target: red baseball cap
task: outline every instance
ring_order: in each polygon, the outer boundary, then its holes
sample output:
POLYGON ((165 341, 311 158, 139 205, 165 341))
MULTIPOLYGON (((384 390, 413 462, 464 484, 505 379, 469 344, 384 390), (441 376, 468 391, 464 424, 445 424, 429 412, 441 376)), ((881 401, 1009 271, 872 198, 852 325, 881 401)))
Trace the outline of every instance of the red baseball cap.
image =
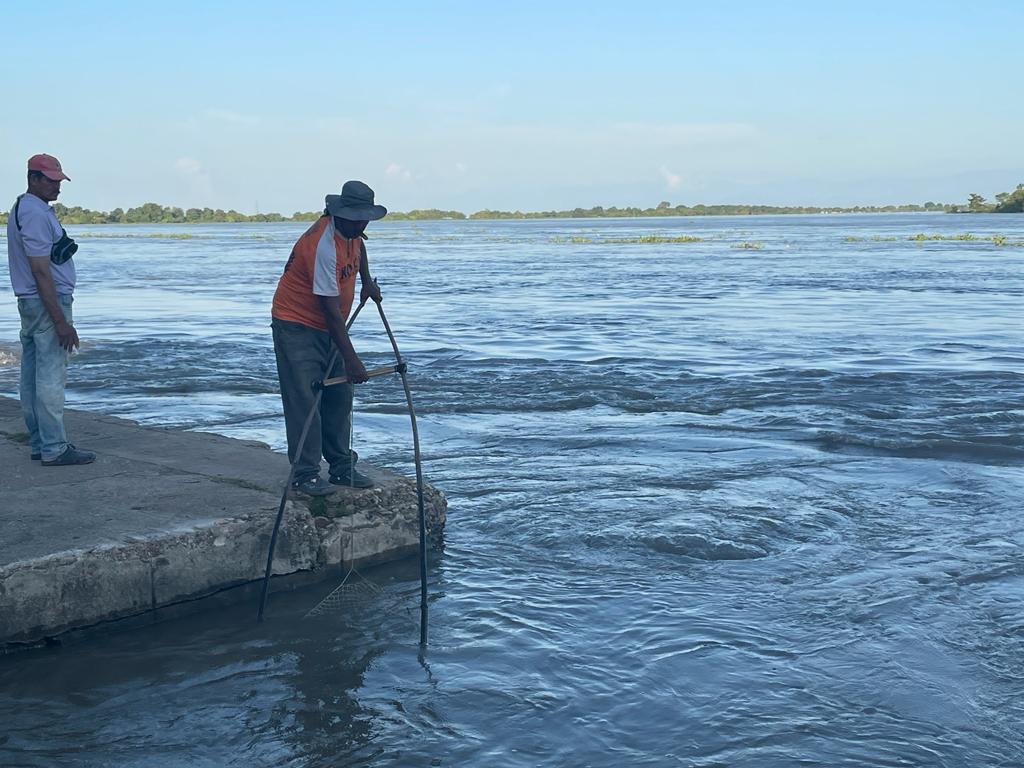
POLYGON ((46 154, 37 154, 28 159, 28 170, 41 172, 48 178, 54 181, 71 180, 63 171, 60 162, 53 156, 46 154))

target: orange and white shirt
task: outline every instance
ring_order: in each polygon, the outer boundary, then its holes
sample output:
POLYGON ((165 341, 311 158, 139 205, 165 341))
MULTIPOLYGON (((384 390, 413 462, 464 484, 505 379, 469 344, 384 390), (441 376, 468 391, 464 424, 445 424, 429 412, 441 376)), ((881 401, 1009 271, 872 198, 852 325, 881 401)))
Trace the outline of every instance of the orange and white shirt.
POLYGON ((333 217, 325 215, 315 222, 296 242, 280 279, 273 299, 272 316, 278 319, 297 323, 321 330, 327 330, 324 314, 320 306, 319 296, 337 296, 343 318, 347 318, 353 302, 356 275, 359 271, 362 243, 361 238, 346 239, 335 231, 333 217))

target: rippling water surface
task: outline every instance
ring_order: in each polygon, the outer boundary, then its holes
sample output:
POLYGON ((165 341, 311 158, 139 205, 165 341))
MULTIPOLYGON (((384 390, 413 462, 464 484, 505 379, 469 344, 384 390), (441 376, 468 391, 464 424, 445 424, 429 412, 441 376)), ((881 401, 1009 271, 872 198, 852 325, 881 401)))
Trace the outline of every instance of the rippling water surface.
MULTIPOLYGON (((381 223, 372 227, 369 249, 389 317, 409 365, 428 477, 450 497, 446 546, 431 564, 430 650, 418 659, 416 565, 402 564, 368 574, 386 590, 382 600, 349 614, 302 618, 334 584, 274 596, 265 626, 253 625, 253 604, 0 659, 0 764, 7 766, 1005 766, 1024 766, 1024 318, 1024 218, 922 215, 494 222, 381 223), (629 242, 651 235, 701 237, 699 242, 629 242), (907 240, 915 234, 957 236, 969 231, 983 239, 907 240)), ((70 371, 69 404, 141 421, 284 444, 267 312, 277 278, 301 225, 82 227, 76 314, 84 344, 70 371)), ((358 388, 355 442, 366 459, 411 474, 411 453, 401 384, 379 379, 358 388)), ((17 314, 11 297, 0 300, 0 392, 16 393, 17 314)), ((367 366, 389 360, 388 341, 370 312, 353 329, 367 366)))

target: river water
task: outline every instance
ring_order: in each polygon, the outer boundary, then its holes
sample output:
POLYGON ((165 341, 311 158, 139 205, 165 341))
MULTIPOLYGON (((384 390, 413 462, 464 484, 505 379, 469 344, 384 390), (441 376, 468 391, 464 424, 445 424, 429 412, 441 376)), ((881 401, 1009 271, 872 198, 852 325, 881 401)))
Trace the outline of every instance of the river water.
MULTIPOLYGON (((267 623, 253 625, 254 603, 0 659, 0 764, 7 766, 924 766, 1024 766, 1024 350, 1024 216, 879 215, 373 224, 368 247, 391 324, 409 364, 427 477, 450 498, 445 547, 430 562, 431 621, 429 650, 418 655, 417 569, 413 562, 367 572, 384 596, 348 614, 303 618, 334 583, 272 596, 267 623)), ((284 445, 267 311, 277 278, 302 224, 71 227, 81 242, 76 314, 84 346, 70 369, 69 405, 161 425, 204 430, 284 445)), ((365 459, 411 475, 411 450, 401 384, 391 377, 358 387, 354 443, 365 459)), ((9 297, 0 316, 0 393, 16 394, 17 312, 9 297)), ((368 367, 391 359, 378 318, 365 312, 352 332, 368 367)))

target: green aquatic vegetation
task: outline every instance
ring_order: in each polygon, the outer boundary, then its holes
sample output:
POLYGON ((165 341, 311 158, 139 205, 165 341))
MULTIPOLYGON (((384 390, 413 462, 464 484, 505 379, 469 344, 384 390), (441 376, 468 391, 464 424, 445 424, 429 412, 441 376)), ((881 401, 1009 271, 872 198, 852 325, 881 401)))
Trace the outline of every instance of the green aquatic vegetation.
POLYGON ((996 246, 1017 247, 1024 247, 1024 240, 1010 240, 1004 235, 995 235, 990 239, 996 246))
POLYGON ((953 235, 929 234, 920 233, 907 237, 907 240, 919 242, 928 241, 973 241, 983 239, 968 233, 953 235))
POLYGON ((764 246, 762 242, 758 241, 749 241, 736 244, 730 247, 737 249, 762 250, 764 246))
POLYGON ((920 233, 907 238, 908 241, 916 242, 935 241, 982 242, 990 242, 997 246, 1019 246, 1024 244, 1022 241, 1011 241, 1004 235, 999 234, 988 236, 981 236, 970 233, 962 233, 950 235, 936 234, 928 234, 920 233))
POLYGON ((690 243, 703 242, 704 238, 688 235, 669 236, 652 234, 629 238, 611 238, 602 242, 620 244, 657 244, 690 243))
POLYGON ((668 244, 704 242, 703 238, 687 235, 672 236, 652 234, 633 237, 611 238, 598 239, 582 235, 577 235, 569 237, 563 237, 557 236, 550 238, 549 242, 557 244, 598 244, 602 245, 609 244, 668 244))
MULTIPOLYGON (((203 239, 216 239, 211 235, 198 235, 191 233, 134 233, 124 234, 120 233, 84 232, 74 232, 75 239, 86 239, 90 238, 107 239, 167 239, 180 240, 203 239)), ((249 239, 268 239, 264 237, 249 239)))
POLYGON ((576 244, 584 244, 598 242, 591 238, 583 236, 574 236, 568 237, 558 236, 554 236, 549 239, 549 243, 558 244, 565 244, 569 243, 576 244))
POLYGON ((869 238, 851 235, 845 236, 842 241, 852 243, 868 241, 875 242, 895 242, 899 241, 920 242, 942 241, 957 242, 990 242, 997 246, 1005 246, 1012 247, 1024 245, 1024 241, 1011 240, 1005 235, 998 234, 989 236, 982 236, 969 233, 946 234, 932 233, 918 233, 910 236, 888 236, 876 235, 869 238))

